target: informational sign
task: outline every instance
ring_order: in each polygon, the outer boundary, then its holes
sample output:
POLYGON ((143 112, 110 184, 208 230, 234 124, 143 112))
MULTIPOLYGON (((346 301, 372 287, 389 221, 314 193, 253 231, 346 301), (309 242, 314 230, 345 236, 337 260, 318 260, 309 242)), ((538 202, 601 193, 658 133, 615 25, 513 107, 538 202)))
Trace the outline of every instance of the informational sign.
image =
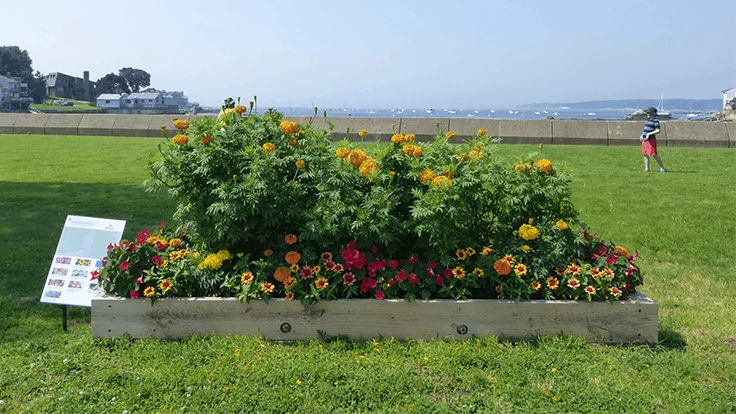
POLYGON ((101 292, 98 279, 92 280, 93 272, 102 268, 102 259, 107 255, 107 248, 110 243, 116 244, 120 242, 125 226, 125 221, 68 215, 54 257, 52 261, 41 298, 41 302, 63 305, 71 305, 91 307, 91 299, 101 292))

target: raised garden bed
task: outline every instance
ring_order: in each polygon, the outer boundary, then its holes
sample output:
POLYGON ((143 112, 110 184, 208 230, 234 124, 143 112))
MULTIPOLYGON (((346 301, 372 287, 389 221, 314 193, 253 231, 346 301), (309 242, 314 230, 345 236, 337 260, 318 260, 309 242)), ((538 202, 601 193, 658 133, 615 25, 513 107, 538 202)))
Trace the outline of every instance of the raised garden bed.
POLYGON ((150 300, 121 298, 104 296, 92 299, 92 337, 113 338, 128 334, 135 338, 149 337, 179 339, 194 335, 260 335, 277 340, 325 339, 340 336, 356 339, 391 337, 398 339, 467 339, 473 336, 497 335, 501 337, 515 339, 561 334, 585 337, 588 342, 619 343, 645 342, 656 343, 658 339, 658 303, 638 292, 629 299, 612 303, 562 300, 551 301, 469 300, 463 301, 441 300, 422 301, 355 299, 324 301, 306 308, 298 302, 275 298, 268 303, 258 300, 243 303, 234 298, 160 298, 152 305, 150 300))

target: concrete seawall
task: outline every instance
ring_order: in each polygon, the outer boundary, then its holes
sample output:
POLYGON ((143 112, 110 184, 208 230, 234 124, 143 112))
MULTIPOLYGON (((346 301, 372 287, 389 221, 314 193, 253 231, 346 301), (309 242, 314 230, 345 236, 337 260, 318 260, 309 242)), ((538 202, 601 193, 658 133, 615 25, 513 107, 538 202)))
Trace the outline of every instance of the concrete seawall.
MULTIPOLYGON (((382 118, 316 117, 313 122, 314 126, 322 127, 332 123, 334 140, 347 138, 353 141, 359 141, 358 131, 364 129, 368 131, 365 141, 388 141, 394 133, 414 133, 419 141, 428 141, 440 131, 455 131, 459 138, 467 138, 482 128, 487 130, 490 135, 501 138, 501 143, 580 145, 638 145, 644 121, 592 120, 530 120, 431 118, 382 118)), ((0 134, 30 134, 141 137, 161 137, 161 127, 166 126, 168 138, 175 134, 173 122, 176 118, 189 120, 191 116, 181 115, 58 114, 0 113, 0 134)), ((658 136, 659 145, 699 147, 736 148, 736 123, 723 123, 688 121, 662 121, 662 131, 658 136)), ((303 124, 308 124, 310 117, 291 117, 287 119, 303 124)))

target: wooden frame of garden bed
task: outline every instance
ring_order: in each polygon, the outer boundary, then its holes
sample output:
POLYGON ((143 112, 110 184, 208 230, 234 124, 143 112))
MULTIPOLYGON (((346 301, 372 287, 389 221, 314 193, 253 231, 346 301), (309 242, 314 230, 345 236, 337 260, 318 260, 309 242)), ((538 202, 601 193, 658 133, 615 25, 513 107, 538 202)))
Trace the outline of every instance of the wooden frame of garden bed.
POLYGON ((92 336, 98 338, 115 338, 128 334, 135 338, 150 337, 177 339, 197 335, 260 335, 276 340, 326 339, 341 336, 356 339, 391 337, 398 339, 467 339, 473 336, 496 335, 503 338, 518 339, 561 334, 583 337, 589 342, 618 343, 656 343, 658 339, 658 303, 638 292, 629 299, 615 302, 559 301, 534 300, 528 301, 490 300, 439 300, 421 301, 357 299, 323 301, 306 309, 301 303, 272 298, 268 304, 260 300, 243 303, 234 298, 160 298, 152 305, 150 300, 100 296, 92 300, 92 336))

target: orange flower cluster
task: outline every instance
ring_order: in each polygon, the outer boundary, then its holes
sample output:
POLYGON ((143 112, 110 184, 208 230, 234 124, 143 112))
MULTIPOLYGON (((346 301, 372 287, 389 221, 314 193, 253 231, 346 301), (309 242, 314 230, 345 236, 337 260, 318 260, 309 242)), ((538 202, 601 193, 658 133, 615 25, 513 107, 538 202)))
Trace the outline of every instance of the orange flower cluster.
POLYGON ((360 130, 359 132, 359 136, 362 138, 364 138, 366 135, 367 137, 368 131, 366 130, 360 130))
POLYGON ((263 144, 263 147, 266 152, 273 152, 275 149, 275 145, 269 142, 263 144))
POLYGON ((432 180, 432 185, 439 189, 447 188, 452 186, 452 181, 447 176, 443 175, 435 176, 432 180))
POLYGON ((301 259, 301 254, 295 251, 289 251, 285 256, 285 261, 291 265, 296 265, 301 259))
POLYGON ((421 157, 423 152, 423 148, 421 146, 409 144, 408 145, 404 145, 403 148, 404 153, 413 157, 417 158, 421 157))
POLYGON ((283 283, 289 278, 290 278, 291 274, 290 270, 288 268, 281 266, 283 267, 278 267, 274 273, 274 279, 280 282, 283 283))
POLYGON ((522 172, 527 172, 531 170, 531 166, 527 164, 517 164, 516 166, 515 164, 514 170, 522 172))
POLYGON ((280 128, 283 133, 287 134, 291 134, 295 133, 299 131, 299 127, 297 123, 296 122, 284 120, 280 124, 280 128))
POLYGON ((420 183, 425 184, 432 182, 432 181, 435 177, 435 175, 433 171, 429 169, 425 169, 420 173, 419 178, 420 183))
POLYGON ((212 136, 205 136, 201 137, 201 142, 205 144, 208 144, 214 141, 214 137, 212 136))
POLYGON ((300 159, 301 160, 297 160, 295 164, 298 169, 303 169, 307 166, 306 165, 305 161, 300 159))
POLYGON ((352 165, 356 166, 360 166, 361 164, 369 159, 369 157, 366 152, 360 149, 355 149, 349 153, 347 159, 352 165))
POLYGON ((503 276, 508 275, 511 271, 511 265, 508 260, 502 259, 498 259, 494 264, 494 269, 499 275, 503 276))
POLYGON ((488 134, 488 131, 485 129, 481 129, 483 128, 479 129, 478 128, 477 135, 481 136, 484 136, 488 134))
POLYGON ((180 130, 184 130, 188 128, 189 128, 190 124, 187 120, 183 120, 175 119, 173 123, 175 128, 180 130))
POLYGON ((179 134, 173 137, 173 142, 178 145, 182 145, 182 146, 187 144, 189 140, 187 136, 183 134, 179 134))
POLYGON ((369 158, 369 159, 364 162, 359 166, 359 170, 362 175, 367 178, 370 178, 371 175, 378 167, 377 163, 369 158))
POLYGON ((296 243, 297 241, 297 236, 294 234, 287 234, 285 237, 285 242, 290 245, 292 245, 296 243))
POLYGON ((535 161, 534 164, 536 167, 538 172, 545 173, 545 174, 550 172, 553 170, 553 166, 552 162, 546 159, 542 159, 535 161))
POLYGON ((245 106, 241 105, 238 105, 234 108, 236 113, 241 114, 245 112, 246 112, 247 108, 245 106))
POLYGON ((346 147, 341 147, 336 150, 336 153, 337 157, 342 158, 346 158, 350 155, 351 151, 346 147))
POLYGON ((448 131, 445 135, 448 139, 452 139, 456 137, 456 133, 453 131, 448 131))

